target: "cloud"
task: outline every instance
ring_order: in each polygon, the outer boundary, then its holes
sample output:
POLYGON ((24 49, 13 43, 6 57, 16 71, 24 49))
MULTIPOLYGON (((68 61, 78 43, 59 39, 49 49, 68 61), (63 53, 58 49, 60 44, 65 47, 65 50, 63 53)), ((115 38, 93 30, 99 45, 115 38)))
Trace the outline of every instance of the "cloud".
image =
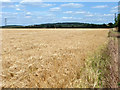
MULTIPOLYGON (((30 18, 32 15, 32 13, 30 12, 26 12, 25 15, 26 18, 30 18)), ((35 18, 35 15, 34 16, 35 18)))
POLYGON ((18 11, 22 10, 23 11, 22 9, 24 6, 20 4, 16 4, 18 5, 14 5, 14 8, 18 11))
POLYGON ((86 12, 85 16, 88 17, 92 17, 96 18, 94 17, 103 18, 109 17, 107 18, 111 17, 110 18, 114 16, 115 15, 110 13, 106 14, 101 14, 103 13, 99 14, 101 13, 96 13, 86 12))
POLYGON ((83 11, 77 11, 74 13, 79 14, 83 14, 87 12, 83 11))
POLYGON ((69 14, 73 13, 73 11, 66 11, 63 13, 69 14))
POLYGON ((15 8, 15 6, 13 5, 3 5, 2 3, 2 8, 15 8))
POLYGON ((20 8, 16 8, 17 12, 18 11, 22 10, 20 8))
POLYGON ((50 7, 56 5, 56 4, 47 3, 39 2, 22 2, 21 0, 20 4, 25 6, 26 5, 30 5, 36 7, 50 7))
POLYGON ((60 11, 62 9, 59 7, 53 7, 55 8, 50 8, 50 11, 60 11))
POLYGON ((4 8, 8 9, 6 8, 12 9, 10 8, 17 10, 18 11, 22 10, 23 11, 24 6, 20 4, 15 4, 11 2, 12 3, 3 3, 2 6, 3 10, 4 8))
POLYGON ((109 6, 105 5, 100 5, 92 7, 93 8, 107 8, 109 6))
POLYGON ((32 2, 42 2, 42 0, 22 0, 20 3, 32 2))
MULTIPOLYGON (((40 2, 40 1, 49 2, 119 2, 119 0, 96 0, 98 1, 94 0, 75 0, 77 1, 73 0, 32 0, 34 1, 30 0, 23 0, 21 1, 33 2, 37 2, 35 1, 40 2)), ((6 1, 19 2, 20 0, 0 0, 0 2, 3 1, 2 2, 6 1)))
POLYGON ((87 15, 84 16, 91 17, 95 15, 92 14, 89 14, 87 15))
POLYGON ((30 15, 31 15, 31 12, 28 12, 25 14, 30 15))
POLYGON ((61 7, 68 7, 79 8, 85 6, 83 4, 73 3, 69 3, 65 4, 62 4, 61 7))
POLYGON ((114 14, 105 14, 102 16, 114 16, 114 14))
POLYGON ((100 18, 100 17, 102 18, 111 17, 109 18, 114 17, 114 14, 109 13, 107 14, 103 14, 95 13, 91 13, 85 16, 91 17, 92 16, 100 18))
POLYGON ((75 14, 85 14, 83 15, 89 17, 94 16, 94 13, 93 13, 86 11, 76 11, 75 14))
POLYGON ((120 6, 116 6, 112 7, 110 12, 113 13, 117 13, 118 11, 118 7, 120 6))
POLYGON ((54 4, 49 4, 43 3, 42 2, 41 7, 48 7, 56 5, 54 4))
MULTIPOLYGON (((78 22, 82 20, 82 18, 78 17, 69 17, 65 16, 67 17, 63 17, 59 18, 63 21, 62 22, 70 21, 74 22, 78 22)), ((58 18, 58 20, 59 20, 59 19, 58 18)))
POLYGON ((72 19, 74 17, 62 17, 62 19, 72 19))
POLYGON ((25 18, 31 18, 31 16, 25 16, 25 18))
POLYGON ((15 12, 16 13, 12 12, 1 12, 0 14, 1 14, 3 18, 9 18, 10 19, 17 18, 17 17, 19 14, 15 12))
POLYGON ((118 6, 114 6, 114 7, 111 8, 113 9, 118 9, 118 6))
POLYGON ((11 2, 11 0, 0 0, 0 2, 11 2))
POLYGON ((88 12, 82 11, 66 11, 62 13, 69 14, 84 14, 88 12))
POLYGON ((113 13, 117 13, 119 11, 117 10, 112 10, 109 12, 113 13))

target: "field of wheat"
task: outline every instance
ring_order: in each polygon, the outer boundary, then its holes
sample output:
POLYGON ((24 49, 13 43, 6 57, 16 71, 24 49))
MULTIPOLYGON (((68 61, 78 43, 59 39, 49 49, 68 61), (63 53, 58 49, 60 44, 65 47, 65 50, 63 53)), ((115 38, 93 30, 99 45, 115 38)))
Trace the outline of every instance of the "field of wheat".
POLYGON ((40 30, 12 30, 3 29, 2 34, 2 66, 3 70, 2 77, 2 81, 3 87, 8 88, 18 88, 16 87, 23 88, 59 88, 72 87, 73 82, 77 79, 83 78, 81 74, 80 76, 80 72, 84 67, 85 60, 90 53, 94 53, 98 47, 99 48, 102 45, 106 43, 107 43, 108 37, 107 37, 109 29, 93 30, 66 30, 68 29, 62 30, 46 30, 48 29, 40 30))

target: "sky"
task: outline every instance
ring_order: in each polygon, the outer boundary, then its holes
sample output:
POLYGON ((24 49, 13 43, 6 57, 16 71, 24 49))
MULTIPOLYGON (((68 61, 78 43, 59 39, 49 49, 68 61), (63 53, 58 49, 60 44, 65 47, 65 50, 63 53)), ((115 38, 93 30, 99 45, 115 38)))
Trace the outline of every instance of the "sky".
POLYGON ((101 24, 106 23, 106 24, 111 22, 114 23, 114 19, 115 15, 114 14, 118 12, 118 4, 117 0, 113 2, 114 1, 108 2, 104 0, 104 2, 94 2, 94 0, 88 2, 87 0, 83 0, 86 2, 78 1, 77 3, 77 1, 75 2, 71 0, 68 2, 55 1, 51 2, 48 0, 47 0, 43 2, 40 0, 21 0, 23 1, 17 0, 17 2, 14 0, 13 1, 9 0, 2 0, 0 6, 1 6, 0 17, 1 15, 0 20, 0 26, 5 25, 5 18, 7 18, 7 25, 30 25, 48 23, 66 22, 73 22, 88 23, 101 24))

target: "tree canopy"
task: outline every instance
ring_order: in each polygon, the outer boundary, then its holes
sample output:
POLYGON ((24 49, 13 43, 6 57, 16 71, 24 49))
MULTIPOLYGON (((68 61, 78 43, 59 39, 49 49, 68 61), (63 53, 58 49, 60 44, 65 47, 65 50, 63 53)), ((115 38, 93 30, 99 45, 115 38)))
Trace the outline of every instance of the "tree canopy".
POLYGON ((66 22, 62 23, 50 23, 44 24, 34 25, 22 26, 16 25, 18 26, 15 25, 3 26, 3 28, 109 28, 113 27, 113 24, 112 23, 106 24, 93 24, 85 23, 71 22, 66 22))

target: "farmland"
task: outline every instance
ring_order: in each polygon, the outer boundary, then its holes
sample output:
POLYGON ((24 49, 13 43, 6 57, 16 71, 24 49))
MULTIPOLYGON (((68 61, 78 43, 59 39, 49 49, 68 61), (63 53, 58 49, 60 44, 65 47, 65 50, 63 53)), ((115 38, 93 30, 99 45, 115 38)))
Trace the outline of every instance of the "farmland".
POLYGON ((43 88, 56 88, 75 87, 71 85, 76 79, 80 80, 82 75, 81 76, 80 71, 84 68, 84 64, 88 56, 93 53, 101 46, 107 43, 108 39, 108 33, 109 29, 103 29, 99 30, 95 29, 84 29, 86 30, 81 29, 71 30, 73 29, 67 30, 69 29, 54 29, 56 30, 50 29, 51 30, 45 29, 44 30, 32 29, 29 30, 25 29, 20 30, 14 29, 3 29, 2 34, 2 52, 3 76, 2 74, 3 82, 3 87, 11 88, 15 88, 17 87, 21 88, 23 87, 30 88, 34 88, 38 87, 43 88))

